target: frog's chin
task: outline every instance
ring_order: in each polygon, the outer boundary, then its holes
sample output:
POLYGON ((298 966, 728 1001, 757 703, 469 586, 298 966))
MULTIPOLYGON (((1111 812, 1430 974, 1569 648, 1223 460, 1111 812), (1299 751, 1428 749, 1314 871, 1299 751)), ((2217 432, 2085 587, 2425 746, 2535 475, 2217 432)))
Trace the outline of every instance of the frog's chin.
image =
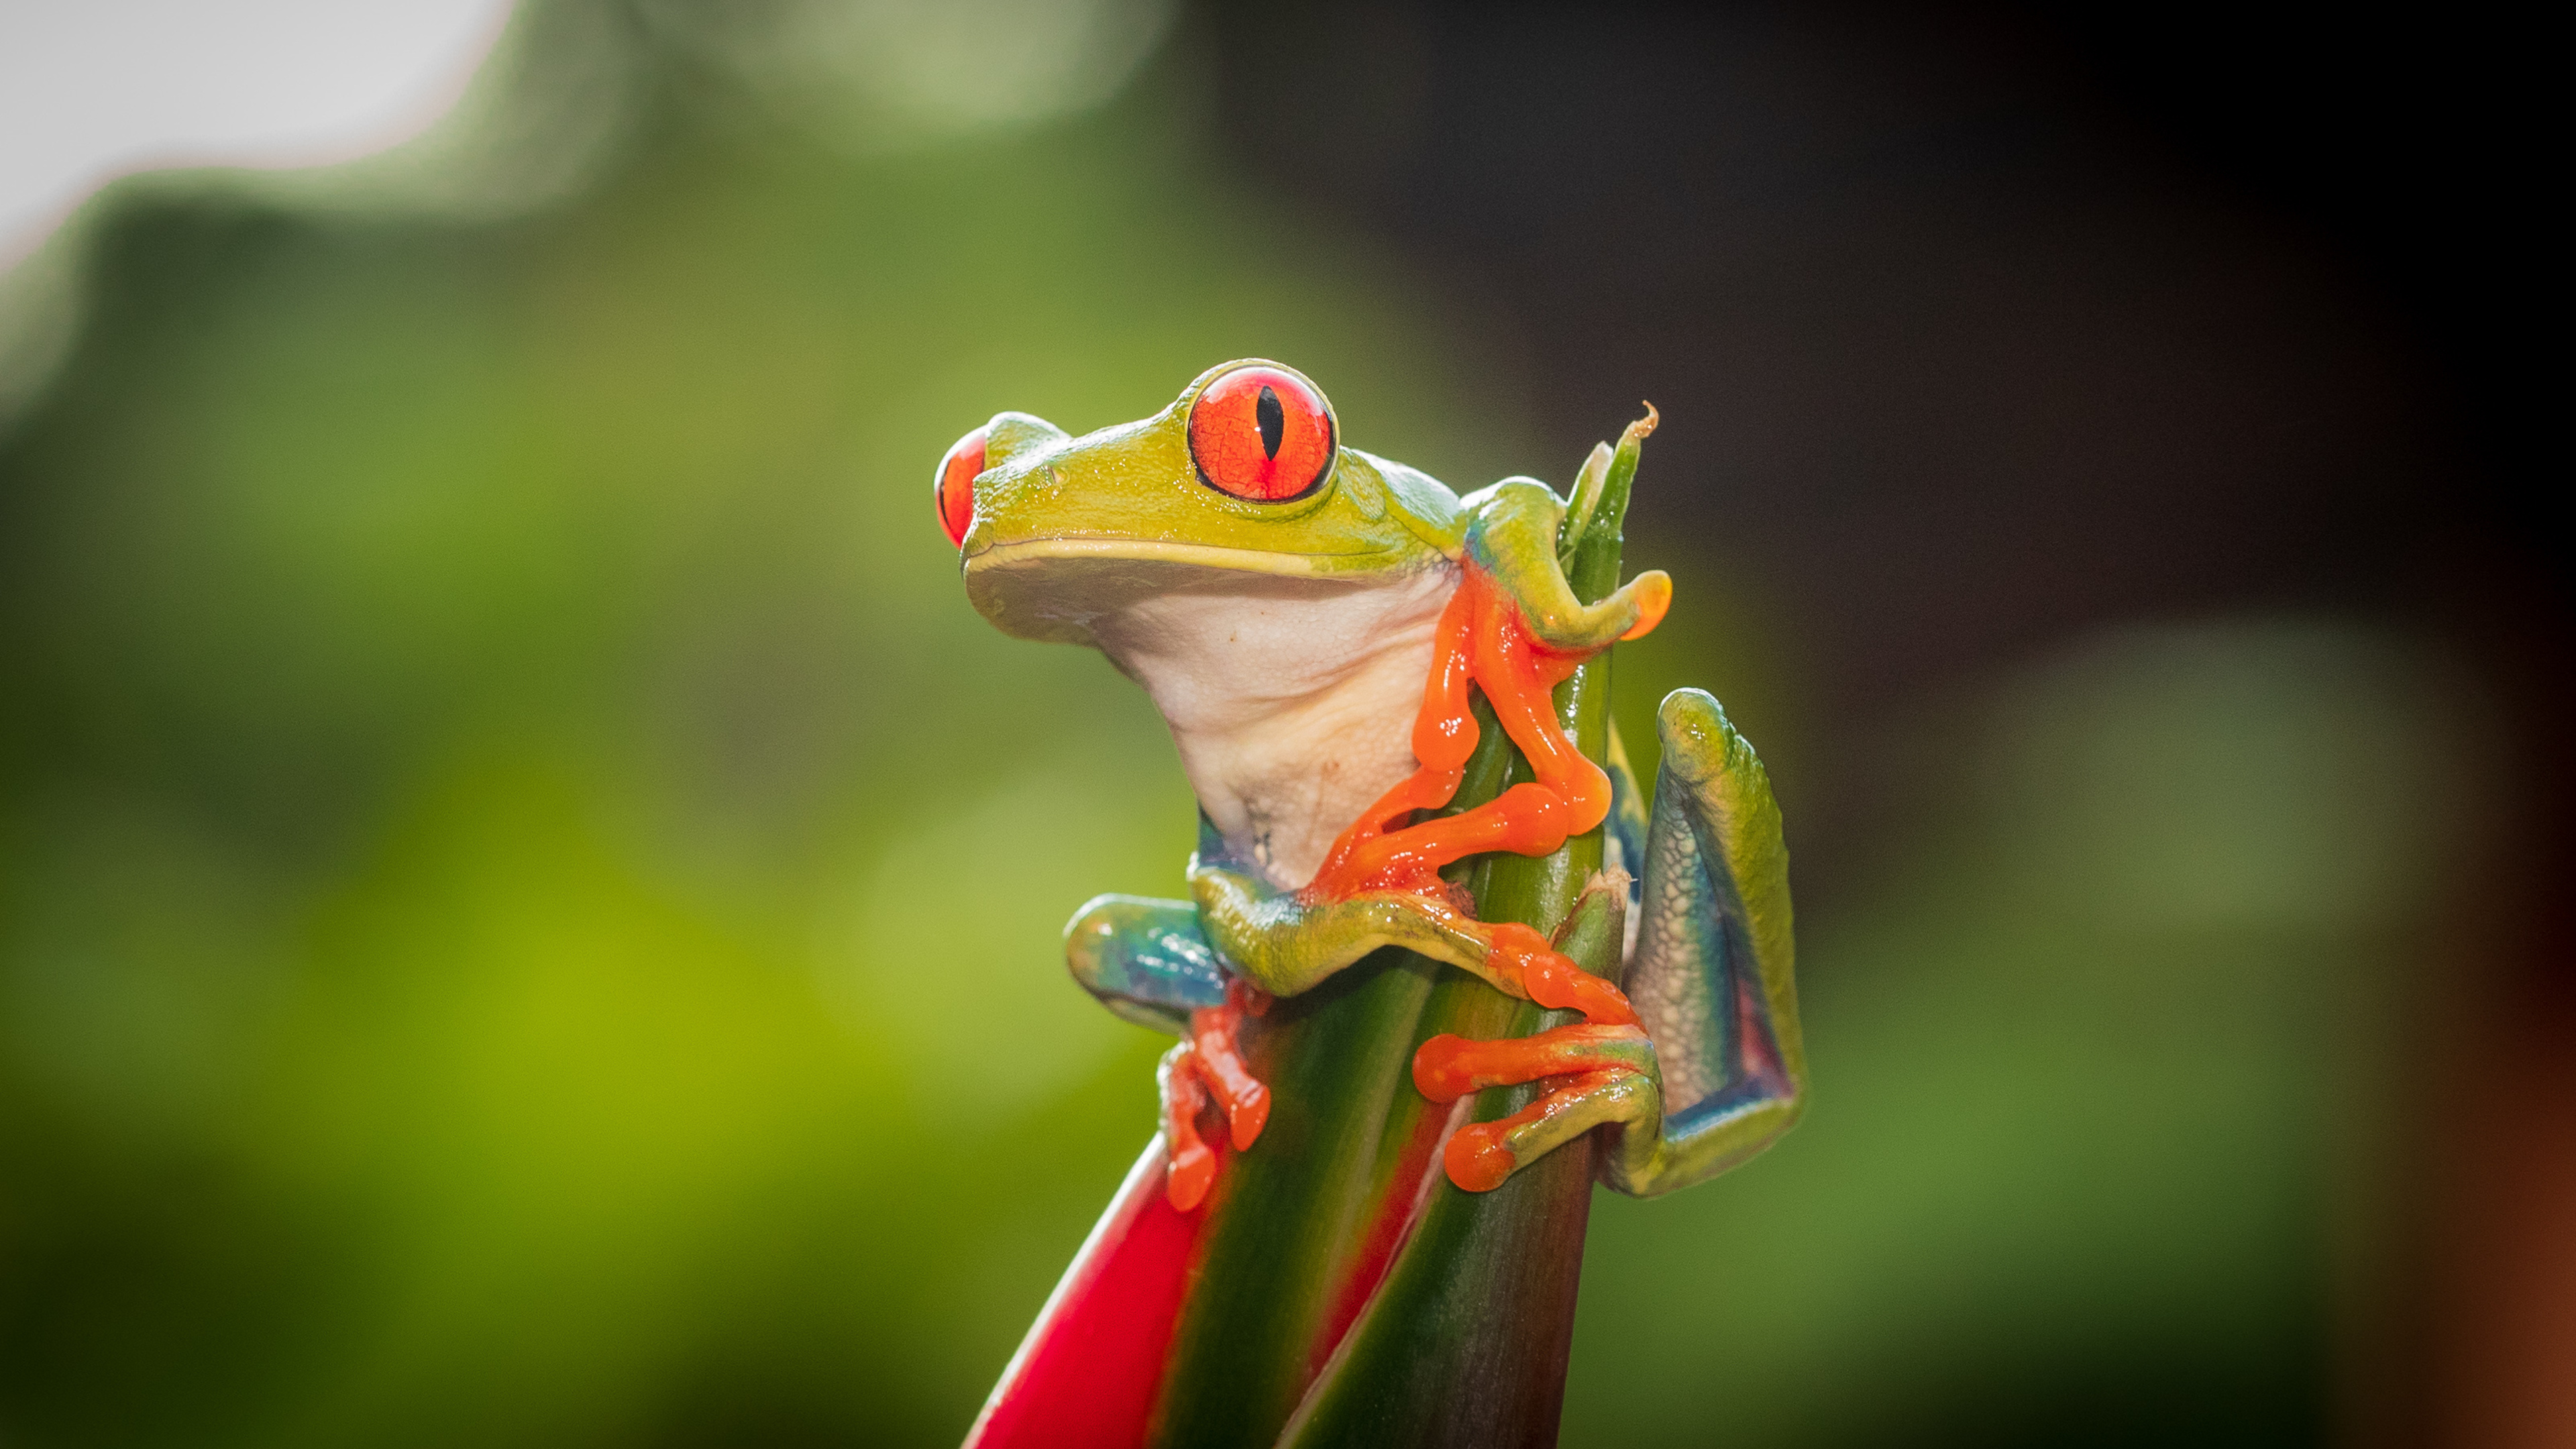
POLYGON ((1388 583, 1446 563, 1436 555, 1416 560, 1385 553, 1301 554, 1171 542, 1090 537, 1037 538, 988 546, 967 557, 963 569, 970 603, 999 629, 1015 637, 1098 646, 1095 626, 1151 600, 1177 596, 1301 599, 1388 583))

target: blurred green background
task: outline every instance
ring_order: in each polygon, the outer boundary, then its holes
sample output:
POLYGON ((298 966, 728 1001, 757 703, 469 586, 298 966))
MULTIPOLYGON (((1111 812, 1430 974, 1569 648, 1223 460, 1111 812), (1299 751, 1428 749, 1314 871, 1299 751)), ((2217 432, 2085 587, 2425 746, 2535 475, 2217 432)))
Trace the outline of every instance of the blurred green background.
MULTIPOLYGON (((1152 1124, 1155 1039, 1100 1012, 1064 977, 1055 933, 1095 891, 1175 892, 1193 807, 1151 707, 1096 656, 1001 639, 967 608, 928 502, 930 466, 961 432, 1007 406, 1081 430, 1145 415, 1214 360, 1279 356, 1320 380, 1352 441, 1469 487, 1521 470, 1560 481, 1642 392, 1677 422, 1649 448, 1628 557, 1678 577, 1674 622, 1621 654, 1616 689, 1634 746, 1665 689, 1711 687, 1775 765, 1798 876, 1814 1110, 1782 1148, 1712 1187, 1596 1209, 1565 1424, 1568 1445, 2282 1442, 2356 1437, 2404 1343, 2425 1026, 2477 953, 2455 943, 2466 885, 2508 837, 2513 721, 2469 653, 2396 608, 2347 601, 2258 555, 2215 566, 2252 590, 2127 584, 2054 615, 1997 588, 2118 571, 2120 510, 2001 556, 1954 551, 1909 584, 1864 547, 1980 506, 1975 464, 1886 472, 1880 514, 1797 511, 1798 469, 1831 476, 1900 395, 2010 350, 1963 347, 1889 391, 1832 383, 1793 467, 1764 393, 1828 377, 1797 310, 1752 300, 1746 329, 1573 354, 1538 316, 1619 284, 1571 274, 1544 300, 1488 286, 1401 223, 1412 187, 1351 161, 1359 203, 1319 205, 1312 175, 1261 158, 1242 20, 1140 4, 933 10, 531 1, 458 115, 395 155, 312 175, 169 172, 111 186, 11 279, 21 389, 0 429, 0 1444, 900 1445, 953 1443, 1152 1124), (1952 652, 1914 644, 1950 596, 2009 622, 1952 652), (1664 360, 1723 346, 1741 386, 1664 360)), ((1443 32, 1330 12, 1354 64, 1420 77, 1443 32)), ((2082 496, 2099 469, 2044 442, 2023 451, 2050 488, 2082 496)), ((1887 286, 1830 249, 1800 262, 1846 297, 1887 286)))

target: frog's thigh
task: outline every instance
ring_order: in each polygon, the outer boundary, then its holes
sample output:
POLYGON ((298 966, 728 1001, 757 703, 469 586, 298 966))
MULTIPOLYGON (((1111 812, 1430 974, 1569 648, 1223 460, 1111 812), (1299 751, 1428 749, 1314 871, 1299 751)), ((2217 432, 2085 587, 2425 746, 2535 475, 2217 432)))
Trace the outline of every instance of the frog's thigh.
POLYGON ((1179 1035, 1187 1031, 1191 1011, 1223 1005, 1227 974, 1222 960, 1200 928, 1198 907, 1188 902, 1109 894, 1085 903, 1065 929, 1067 964, 1076 980, 1118 1016, 1138 1024, 1179 1035))
POLYGON ((1482 925, 1403 892, 1368 892, 1343 900, 1307 905, 1292 894, 1273 891, 1238 870, 1202 865, 1190 876, 1206 936, 1235 970, 1268 993, 1285 997, 1302 993, 1382 947, 1398 945, 1491 979, 1491 943, 1482 925))

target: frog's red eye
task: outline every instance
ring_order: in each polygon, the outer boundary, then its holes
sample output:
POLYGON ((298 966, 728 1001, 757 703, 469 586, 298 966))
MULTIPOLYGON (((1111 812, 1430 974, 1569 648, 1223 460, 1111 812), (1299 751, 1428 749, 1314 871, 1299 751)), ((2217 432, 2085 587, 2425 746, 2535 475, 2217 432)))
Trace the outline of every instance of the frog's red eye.
POLYGON ((1327 479, 1336 457, 1335 423, 1323 398, 1307 381, 1282 369, 1254 365, 1225 373, 1207 386, 1193 403, 1188 423, 1189 451, 1203 481, 1233 496, 1255 501, 1284 501, 1310 494, 1327 479))
POLYGON ((962 547, 973 519, 974 497, 973 480, 986 468, 987 430, 981 426, 962 437, 942 458, 934 479, 934 503, 944 529, 954 545, 962 547))

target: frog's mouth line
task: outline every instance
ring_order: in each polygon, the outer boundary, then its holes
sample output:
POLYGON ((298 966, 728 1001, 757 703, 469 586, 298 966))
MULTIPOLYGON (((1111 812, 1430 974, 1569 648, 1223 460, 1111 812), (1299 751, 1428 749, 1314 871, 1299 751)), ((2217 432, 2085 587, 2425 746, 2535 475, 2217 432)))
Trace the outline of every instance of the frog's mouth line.
POLYGON ((1154 562, 1284 576, 1328 577, 1347 574, 1387 555, 1383 550, 1334 554, 1302 554, 1154 540, 1061 536, 990 545, 966 557, 965 570, 971 575, 988 569, 1030 565, 1050 560, 1092 559, 1154 562))
MULTIPOLYGON (((1152 599, 1181 594, 1298 598, 1385 585, 1418 576, 1418 569, 1385 568, 1386 552, 1309 555, 1150 540, 1056 536, 988 546, 965 559, 964 574, 970 601, 992 624, 1017 637, 1091 644, 1091 622, 1152 599)), ((1435 554, 1424 567, 1447 566, 1435 554)))

